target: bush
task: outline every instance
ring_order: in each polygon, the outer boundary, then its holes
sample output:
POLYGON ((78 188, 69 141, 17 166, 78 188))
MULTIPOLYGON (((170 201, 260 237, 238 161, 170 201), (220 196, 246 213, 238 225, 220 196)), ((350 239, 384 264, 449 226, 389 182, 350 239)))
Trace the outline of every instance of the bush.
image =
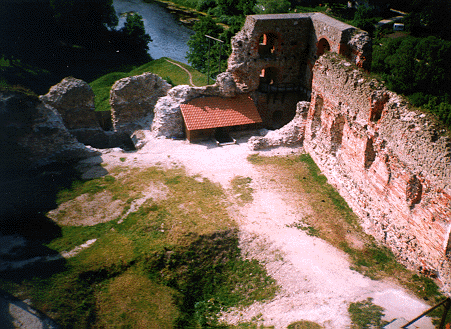
POLYGON ((287 0, 257 0, 257 1, 253 9, 256 14, 268 14, 283 13, 287 13, 291 5, 291 3, 287 0))
POLYGON ((196 10, 206 12, 211 8, 213 8, 217 5, 216 4, 215 0, 198 0, 197 7, 196 5, 196 10))
POLYGON ((418 92, 408 96, 409 101, 415 106, 418 107, 422 106, 428 103, 429 97, 423 93, 422 92, 418 92))
POLYGON ((375 31, 375 24, 380 19, 373 16, 374 10, 375 12, 375 7, 371 6, 360 5, 354 15, 354 18, 351 24, 363 30, 368 32, 371 36, 373 36, 375 31))

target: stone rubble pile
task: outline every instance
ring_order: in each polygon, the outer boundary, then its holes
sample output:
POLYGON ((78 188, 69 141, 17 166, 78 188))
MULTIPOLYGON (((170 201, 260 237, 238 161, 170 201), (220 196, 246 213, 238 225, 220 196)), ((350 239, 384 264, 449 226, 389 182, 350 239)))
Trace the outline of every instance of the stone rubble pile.
POLYGON ((248 141, 248 145, 251 150, 258 150, 272 147, 283 146, 290 146, 302 144, 304 137, 305 123, 310 104, 309 102, 299 102, 297 105, 296 114, 292 121, 288 123, 288 124, 277 130, 267 132, 264 136, 252 136, 248 141))

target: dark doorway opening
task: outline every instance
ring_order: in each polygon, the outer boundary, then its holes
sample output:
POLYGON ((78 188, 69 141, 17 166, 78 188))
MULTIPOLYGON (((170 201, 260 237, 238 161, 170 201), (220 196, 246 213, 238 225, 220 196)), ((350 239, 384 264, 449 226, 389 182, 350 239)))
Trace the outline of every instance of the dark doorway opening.
POLYGON ((219 127, 215 129, 214 139, 215 138, 218 145, 225 144, 234 143, 236 142, 234 138, 232 138, 227 130, 222 127, 219 127))
POLYGON ((279 110, 275 110, 272 116, 272 119, 275 124, 276 123, 281 122, 283 118, 283 111, 279 110))
POLYGON ((330 51, 330 45, 328 41, 324 38, 323 38, 319 40, 317 44, 317 55, 318 57, 322 55, 326 52, 330 51))

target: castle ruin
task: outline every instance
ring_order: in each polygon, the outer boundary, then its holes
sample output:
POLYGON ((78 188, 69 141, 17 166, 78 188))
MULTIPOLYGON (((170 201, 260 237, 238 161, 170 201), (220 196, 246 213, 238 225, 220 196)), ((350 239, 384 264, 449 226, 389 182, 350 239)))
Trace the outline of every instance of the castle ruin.
MULTIPOLYGON (((401 263, 431 277, 438 279, 445 292, 449 295, 451 280, 451 139, 447 130, 430 115, 413 109, 401 96, 388 90, 382 83, 370 78, 365 71, 369 69, 371 61, 371 40, 367 33, 318 13, 308 14, 261 15, 248 16, 243 28, 232 40, 232 53, 229 59, 228 72, 232 74, 239 92, 250 93, 266 126, 277 128, 289 122, 296 115, 296 104, 301 101, 296 118, 296 142, 310 154, 330 183, 335 186, 361 220, 365 231, 390 248, 401 263)), ((250 147, 273 145, 268 137, 254 137, 250 147)), ((288 130, 294 131, 291 122, 288 130)))
POLYGON ((312 69, 318 57, 328 51, 337 53, 344 56, 361 68, 368 70, 371 63, 371 57, 372 47, 371 40, 367 33, 352 26, 343 23, 319 12, 309 14, 281 14, 248 16, 242 29, 232 40, 232 53, 228 62, 228 70, 233 76, 239 92, 252 93, 255 102, 265 125, 271 128, 279 128, 294 118, 297 101, 310 101, 312 85, 312 69))

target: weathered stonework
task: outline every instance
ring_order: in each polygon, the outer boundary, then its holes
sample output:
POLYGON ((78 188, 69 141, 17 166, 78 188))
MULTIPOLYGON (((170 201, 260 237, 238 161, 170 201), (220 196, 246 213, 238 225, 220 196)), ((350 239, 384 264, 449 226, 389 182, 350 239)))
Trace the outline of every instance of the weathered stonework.
POLYGON ((62 117, 55 109, 41 101, 36 97, 17 92, 0 92, 0 153, 3 157, 0 161, 0 221, 2 226, 14 225, 18 221, 23 220, 31 223, 34 217, 29 214, 47 207, 55 200, 49 200, 57 182, 54 181, 61 175, 55 171, 63 172, 82 160, 93 157, 99 154, 77 141, 64 125, 62 117))
POLYGON ((96 154, 77 141, 64 125, 61 115, 53 108, 35 97, 15 92, 0 92, 0 116, 1 148, 7 156, 2 160, 2 164, 7 166, 16 171, 26 170, 54 163, 59 163, 75 162, 96 154))
POLYGON ((196 97, 207 96, 234 97, 237 93, 235 81, 229 72, 225 72, 218 75, 216 84, 202 87, 191 87, 187 85, 180 85, 173 88, 168 91, 167 96, 159 98, 154 110, 154 118, 152 124, 151 131, 153 136, 158 137, 162 136, 169 138, 183 138, 185 133, 184 130, 183 117, 181 112, 180 105, 196 97))
POLYGON ((167 92, 171 88, 170 84, 157 75, 148 72, 141 75, 124 78, 115 82, 110 91, 110 102, 112 110, 113 127, 115 131, 122 131, 130 134, 135 130, 141 128, 138 122, 153 114, 153 110, 158 98, 166 96, 167 92))
POLYGON ((293 146, 302 144, 304 138, 305 128, 305 124, 310 104, 309 102, 298 102, 296 110, 296 114, 293 120, 283 127, 277 130, 269 131, 263 136, 252 136, 248 141, 248 145, 251 150, 256 150, 279 146, 293 146))
POLYGON ((60 113, 65 125, 67 129, 74 129, 99 127, 95 113, 95 105, 94 100, 95 96, 90 86, 82 80, 71 77, 66 77, 61 82, 50 88, 49 92, 46 95, 40 96, 40 100, 56 109, 60 113))
POLYGON ((367 33, 349 25, 345 24, 320 13, 288 14, 258 15, 248 16, 242 29, 232 40, 232 52, 228 62, 228 71, 233 75, 239 92, 244 93, 251 92, 264 123, 269 127, 279 127, 289 122, 294 116, 297 101, 310 101, 312 78, 312 68, 318 57, 327 51, 342 54, 358 66, 368 69, 371 61, 371 40, 367 33))
POLYGON ((111 112, 95 112, 94 94, 90 86, 84 81, 70 77, 66 77, 59 83, 52 87, 47 94, 39 97, 42 102, 55 109, 61 116, 65 126, 71 134, 81 143, 97 148, 102 148, 121 147, 125 149, 133 149, 130 137, 122 132, 106 131, 102 128, 111 128, 111 112), (102 127, 98 123, 102 121, 102 127))
POLYGON ((434 119, 423 113, 410 109, 407 103, 398 95, 389 91, 375 80, 370 80, 363 72, 335 54, 320 57, 313 69, 312 98, 305 129, 304 147, 329 180, 338 190, 362 221, 366 231, 388 246, 403 264, 429 275, 438 277, 447 293, 451 292, 450 244, 451 221, 451 137, 434 119))

